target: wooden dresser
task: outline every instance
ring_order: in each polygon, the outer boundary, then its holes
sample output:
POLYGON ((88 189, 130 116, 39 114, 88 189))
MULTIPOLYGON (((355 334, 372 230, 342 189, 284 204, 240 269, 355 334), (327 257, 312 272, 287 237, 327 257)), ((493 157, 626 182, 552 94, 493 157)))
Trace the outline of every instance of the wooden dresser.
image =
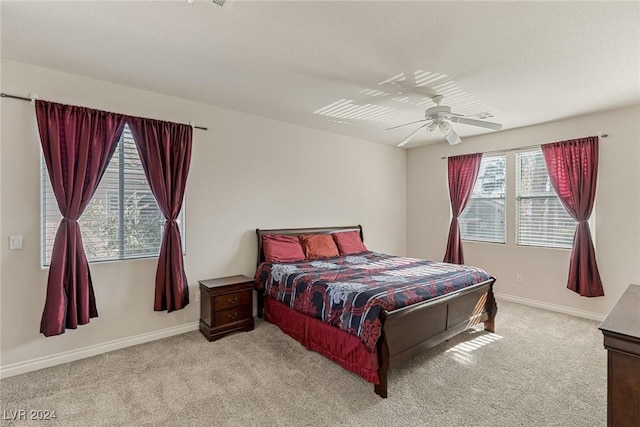
POLYGON ((199 281, 201 296, 201 315, 199 327, 202 334, 210 341, 216 340, 231 332, 240 331, 249 331, 254 329, 253 308, 253 291, 254 279, 244 276, 233 276, 199 281))
POLYGON ((608 351, 608 377, 607 394, 608 398, 607 411, 608 426, 640 426, 640 285, 630 285, 617 303, 599 327, 604 336, 604 346, 608 351))

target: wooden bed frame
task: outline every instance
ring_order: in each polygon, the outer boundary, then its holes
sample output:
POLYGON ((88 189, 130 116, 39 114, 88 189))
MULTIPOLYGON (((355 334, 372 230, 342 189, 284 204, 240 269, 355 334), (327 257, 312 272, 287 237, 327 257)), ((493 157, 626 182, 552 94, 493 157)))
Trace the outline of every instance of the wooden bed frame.
MULTIPOLYGON (((495 332, 495 319, 497 308, 493 292, 494 278, 488 280, 464 289, 399 309, 382 312, 382 333, 377 345, 379 384, 375 384, 375 393, 384 398, 387 398, 387 373, 389 369, 400 364, 426 349, 431 348, 484 321, 484 330, 495 332)), ((359 231, 361 237, 364 242, 362 226, 351 226, 312 228, 256 230, 258 241, 258 265, 265 260, 262 248, 262 236, 266 234, 294 235, 313 234, 330 234, 347 231, 359 231)), ((258 291, 258 317, 262 318, 264 313, 264 294, 258 291)))

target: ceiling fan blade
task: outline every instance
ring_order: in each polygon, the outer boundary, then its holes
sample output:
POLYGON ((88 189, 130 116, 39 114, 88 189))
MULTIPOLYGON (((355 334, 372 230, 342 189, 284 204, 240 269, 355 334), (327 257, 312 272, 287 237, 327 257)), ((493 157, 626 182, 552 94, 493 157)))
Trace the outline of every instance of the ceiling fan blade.
POLYGON ((386 130, 390 130, 402 127, 408 125, 426 121, 428 119, 423 119, 415 121, 407 123, 406 123, 388 128, 384 129, 386 130))
POLYGON ((416 136, 421 129, 425 128, 428 124, 427 122, 416 129, 399 143, 396 147, 401 147, 405 145, 416 136))
POLYGON ((475 126, 486 128, 494 130, 502 130, 502 124, 473 119, 468 118, 464 117, 458 117, 454 116, 449 118, 453 122, 465 124, 475 126))
POLYGON ((453 128, 451 128, 451 130, 444 135, 447 140, 448 143, 453 146, 462 142, 460 138, 457 134, 453 128))

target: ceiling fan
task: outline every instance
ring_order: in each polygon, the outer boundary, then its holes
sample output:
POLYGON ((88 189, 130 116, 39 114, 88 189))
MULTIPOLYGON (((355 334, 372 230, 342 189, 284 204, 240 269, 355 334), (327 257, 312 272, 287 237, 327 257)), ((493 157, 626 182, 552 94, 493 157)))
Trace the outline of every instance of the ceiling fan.
POLYGON ((473 119, 451 112, 451 107, 440 104, 444 98, 442 95, 435 95, 432 99, 436 104, 436 106, 429 108, 425 112, 425 119, 407 123, 386 129, 388 130, 394 129, 412 124, 421 122, 425 122, 400 142, 397 146, 401 147, 410 142, 424 127, 432 134, 439 130, 442 133, 450 145, 456 145, 462 141, 455 131, 451 123, 460 123, 495 130, 501 130, 502 124, 473 119))

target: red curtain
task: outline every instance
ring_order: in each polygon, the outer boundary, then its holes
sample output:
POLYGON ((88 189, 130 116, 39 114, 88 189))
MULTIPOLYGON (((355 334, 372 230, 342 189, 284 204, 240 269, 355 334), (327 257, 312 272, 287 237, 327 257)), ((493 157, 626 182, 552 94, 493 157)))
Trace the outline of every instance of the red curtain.
POLYGON ((458 221, 459 216, 463 211, 469 199, 476 181, 479 170, 482 157, 481 153, 450 157, 448 159, 448 173, 449 193, 451 202, 452 216, 444 262, 460 264, 464 264, 464 259, 458 221))
POLYGON ((90 272, 83 245, 80 229, 77 221, 90 201, 104 173, 122 132, 124 124, 124 116, 106 112, 36 100, 35 107, 42 149, 53 191, 63 218, 56 233, 48 276, 46 300, 41 322, 40 332, 46 336, 61 335, 67 328, 76 329, 78 325, 89 323, 90 319, 98 316, 90 272))
POLYGON ((192 149, 192 126, 141 118, 129 118, 127 122, 132 132, 149 185, 166 220, 164 228, 156 276, 154 311, 166 310, 170 312, 184 308, 189 302, 188 284, 184 268, 180 230, 176 220, 181 209, 184 196, 192 149))
POLYGON ((567 287, 582 296, 593 297, 604 295, 588 221, 592 211, 596 192, 599 140, 597 136, 546 144, 541 146, 551 182, 560 200, 569 213, 578 223, 574 237, 573 246, 570 261, 569 274, 567 287))

